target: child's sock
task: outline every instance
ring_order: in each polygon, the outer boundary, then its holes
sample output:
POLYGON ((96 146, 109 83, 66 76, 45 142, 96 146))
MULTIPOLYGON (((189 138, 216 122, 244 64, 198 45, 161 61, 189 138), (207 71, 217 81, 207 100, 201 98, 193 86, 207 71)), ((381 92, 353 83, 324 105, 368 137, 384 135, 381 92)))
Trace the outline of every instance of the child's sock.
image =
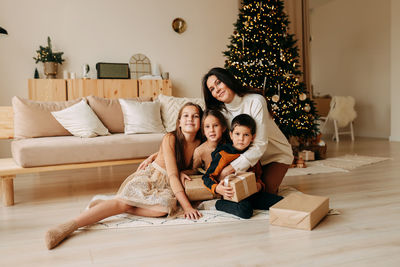
POLYGON ((51 249, 55 247, 69 235, 73 232, 78 229, 77 223, 73 220, 67 222, 50 229, 46 232, 45 239, 46 245, 48 249, 51 249))
POLYGON ((222 211, 235 215, 241 218, 248 219, 253 215, 253 210, 252 206, 250 202, 246 200, 243 200, 237 203, 235 202, 224 200, 218 200, 215 205, 216 209, 222 211))

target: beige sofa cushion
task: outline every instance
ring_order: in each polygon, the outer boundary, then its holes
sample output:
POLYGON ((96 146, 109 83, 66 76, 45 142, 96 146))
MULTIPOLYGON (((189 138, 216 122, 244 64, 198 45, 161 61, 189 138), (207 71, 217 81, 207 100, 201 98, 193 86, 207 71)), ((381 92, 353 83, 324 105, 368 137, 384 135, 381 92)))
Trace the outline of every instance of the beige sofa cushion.
POLYGON ((116 134, 91 138, 83 138, 72 136, 64 136, 35 138, 16 140, 12 142, 11 147, 13 157, 17 164, 23 167, 29 167, 64 164, 114 160, 146 157, 158 151, 164 134, 160 133, 152 134, 136 134, 132 135, 116 134))
MULTIPOLYGON (((88 96, 87 99, 91 108, 102 122, 107 129, 112 133, 124 133, 124 120, 122 110, 118 99, 110 99, 94 96, 88 96)), ((142 102, 146 101, 150 101, 153 99, 150 97, 139 97, 130 99, 135 100, 142 102)))
POLYGON ((89 106, 86 102, 86 100, 82 100, 82 101, 72 106, 67 108, 60 111, 55 111, 51 113, 61 125, 71 133, 72 135, 84 138, 88 138, 93 137, 100 135, 108 135, 110 134, 107 128, 106 129, 94 112, 89 106))
POLYGON ((75 104, 81 101, 83 99, 78 99, 69 101, 53 102, 48 102, 34 101, 15 96, 12 99, 12 103, 14 114, 14 138, 16 139, 37 137, 56 136, 66 136, 71 135, 51 114, 52 111, 59 111, 75 104))

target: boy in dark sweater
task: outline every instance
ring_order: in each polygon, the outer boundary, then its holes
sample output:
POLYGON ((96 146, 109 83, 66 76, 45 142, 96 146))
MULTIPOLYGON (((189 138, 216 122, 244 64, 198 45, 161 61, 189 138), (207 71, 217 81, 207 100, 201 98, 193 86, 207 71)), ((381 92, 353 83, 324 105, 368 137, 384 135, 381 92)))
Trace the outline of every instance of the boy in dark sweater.
MULTIPOLYGON (((224 167, 237 158, 248 149, 255 137, 256 131, 256 123, 252 117, 246 114, 242 114, 237 116, 232 120, 230 134, 232 143, 218 145, 216 149, 212 154, 212 161, 204 176, 202 177, 204 185, 213 193, 217 193, 227 198, 231 198, 234 193, 232 186, 224 186, 223 178, 220 182, 219 180, 219 176, 224 167)), ((222 211, 247 219, 251 217, 253 213, 253 209, 258 209, 267 210, 273 205, 282 199, 283 197, 271 194, 265 192, 265 186, 260 178, 262 175, 262 168, 260 162, 259 162, 247 171, 254 172, 256 177, 257 193, 256 193, 237 203, 227 200, 218 200, 216 203, 216 209, 222 211)))

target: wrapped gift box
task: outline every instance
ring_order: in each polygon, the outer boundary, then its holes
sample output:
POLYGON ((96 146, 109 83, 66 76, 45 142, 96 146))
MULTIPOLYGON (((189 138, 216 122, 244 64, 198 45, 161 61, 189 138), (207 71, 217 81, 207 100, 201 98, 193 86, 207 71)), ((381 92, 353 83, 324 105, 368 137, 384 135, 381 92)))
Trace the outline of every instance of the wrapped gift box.
POLYGON ((229 200, 234 202, 238 202, 244 199, 257 192, 257 190, 255 174, 251 172, 241 172, 239 173, 230 175, 224 178, 224 185, 227 186, 229 185, 234 188, 234 196, 231 198, 225 198, 224 196, 224 199, 229 200))
POLYGON ((315 159, 318 160, 326 159, 327 148, 326 144, 314 144, 304 148, 307 150, 313 151, 315 155, 315 159))
POLYGON ((270 224, 275 225, 299 229, 312 230, 329 211, 329 200, 327 197, 317 196, 299 193, 292 193, 279 202, 269 208, 269 216, 270 224))
POLYGON ((214 198, 214 195, 206 188, 207 187, 203 184, 202 175, 191 175, 189 176, 192 180, 191 181, 187 180, 185 182, 185 192, 187 196, 190 201, 209 200, 214 198))
POLYGON ((308 150, 304 150, 298 153, 298 155, 299 159, 300 157, 304 158, 302 159, 306 161, 311 161, 315 160, 315 155, 313 151, 308 150))

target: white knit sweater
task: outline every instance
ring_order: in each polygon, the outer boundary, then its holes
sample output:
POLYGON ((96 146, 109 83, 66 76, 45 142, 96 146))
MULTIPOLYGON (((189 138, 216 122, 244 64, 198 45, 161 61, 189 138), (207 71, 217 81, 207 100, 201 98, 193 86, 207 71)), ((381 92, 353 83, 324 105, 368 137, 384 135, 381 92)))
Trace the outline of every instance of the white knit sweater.
POLYGON ((232 120, 235 116, 245 113, 249 115, 255 119, 256 123, 256 137, 249 149, 238 158, 230 163, 236 171, 245 171, 256 164, 259 159, 263 165, 273 162, 277 162, 287 164, 291 164, 293 160, 292 148, 286 138, 275 123, 271 115, 269 114, 266 101, 262 95, 256 94, 248 94, 242 97, 236 95, 230 104, 225 104, 227 111, 222 111, 230 124, 232 120))

